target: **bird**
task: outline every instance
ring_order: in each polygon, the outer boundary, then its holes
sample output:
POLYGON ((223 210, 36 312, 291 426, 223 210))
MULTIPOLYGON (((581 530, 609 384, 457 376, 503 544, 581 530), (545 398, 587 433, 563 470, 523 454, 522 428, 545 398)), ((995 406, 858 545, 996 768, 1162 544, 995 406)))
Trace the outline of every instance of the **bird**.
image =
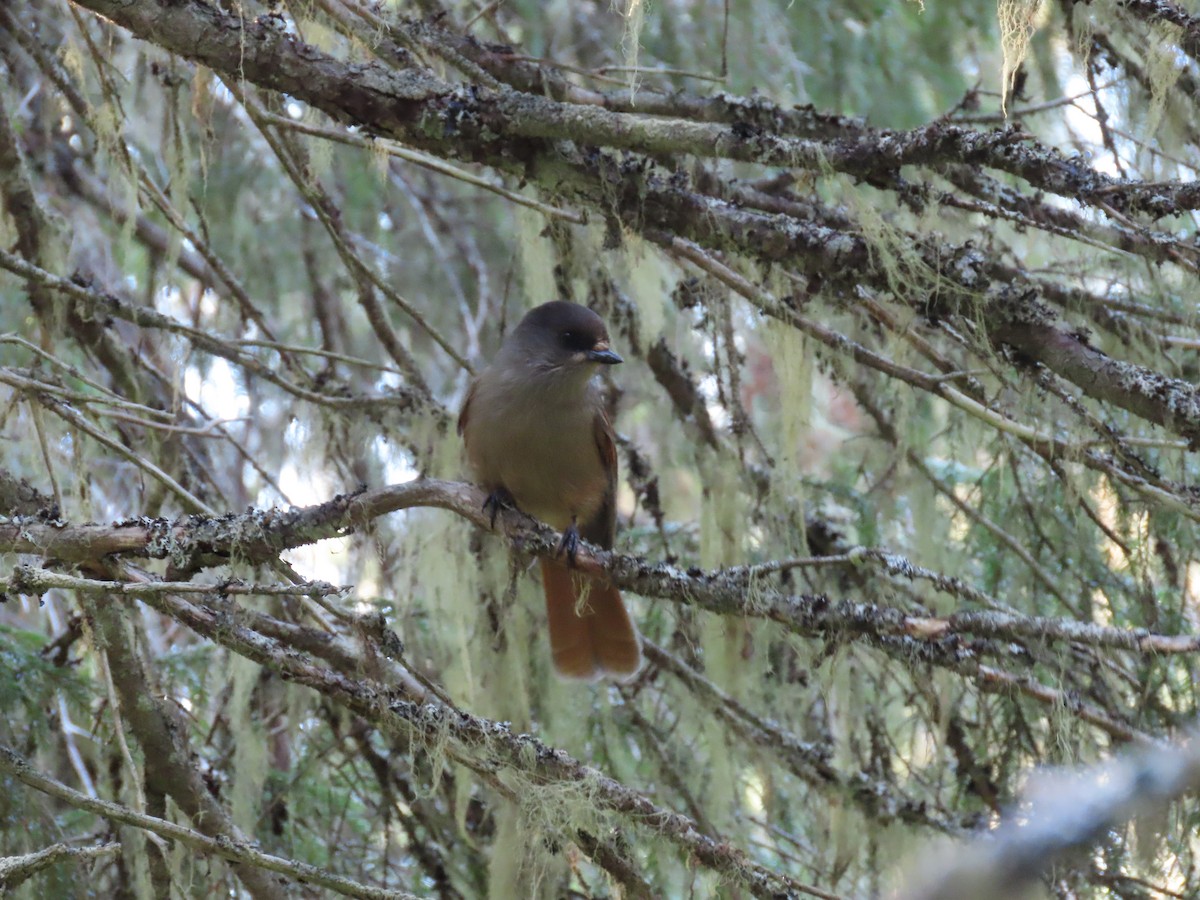
POLYGON ((457 423, 473 474, 489 495, 483 509, 490 510, 493 528, 498 509, 509 504, 563 533, 556 557, 540 559, 552 660, 560 677, 591 680, 607 676, 623 680, 633 676, 641 664, 641 642, 618 589, 602 577, 588 577, 572 569, 580 538, 609 550, 615 540, 618 464, 613 427, 606 412, 602 389, 596 378, 601 369, 624 361, 611 347, 603 318, 585 306, 554 300, 531 309, 505 338, 497 354, 471 384, 457 423))

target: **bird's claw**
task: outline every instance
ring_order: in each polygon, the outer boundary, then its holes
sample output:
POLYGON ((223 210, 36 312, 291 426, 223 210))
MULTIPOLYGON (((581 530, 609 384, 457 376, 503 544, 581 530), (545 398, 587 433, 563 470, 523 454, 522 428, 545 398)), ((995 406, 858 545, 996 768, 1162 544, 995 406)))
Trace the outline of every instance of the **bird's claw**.
POLYGON ((501 487, 489 493, 483 504, 482 510, 490 515, 490 527, 494 531, 497 517, 500 510, 514 507, 513 499, 510 493, 501 487))
POLYGON ((580 542, 580 537, 576 526, 574 521, 563 533, 556 552, 556 556, 566 555, 569 563, 573 566, 575 565, 580 542))

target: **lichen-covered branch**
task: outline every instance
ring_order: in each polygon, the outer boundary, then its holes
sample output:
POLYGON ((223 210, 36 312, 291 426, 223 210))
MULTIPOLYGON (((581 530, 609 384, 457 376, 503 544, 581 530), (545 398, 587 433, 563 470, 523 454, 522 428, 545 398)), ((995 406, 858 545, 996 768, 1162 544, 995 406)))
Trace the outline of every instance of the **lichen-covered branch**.
MULTIPOLYGON (((80 4, 113 20, 145 39, 216 70, 234 75, 236 60, 243 78, 305 100, 333 116, 430 149, 449 150, 448 139, 464 141, 460 151, 486 162, 501 158, 504 144, 563 139, 649 154, 683 153, 719 157, 767 165, 836 170, 859 177, 885 179, 904 165, 985 164, 1024 178, 1039 189, 1085 199, 1102 193, 1112 205, 1159 216, 1190 209, 1200 202, 1200 188, 1181 188, 1169 197, 1161 186, 1123 185, 1048 148, 1031 145, 1030 136, 1016 129, 983 132, 939 122, 909 133, 880 132, 825 142, 774 135, 742 122, 729 126, 680 118, 657 118, 614 112, 592 104, 566 104, 522 91, 463 90, 412 67, 387 67, 374 63, 345 64, 273 27, 271 19, 247 21, 194 2, 162 10, 146 2, 122 3, 111 0, 84 0, 80 4)), ((545 151, 533 144, 518 152, 518 157, 545 151)))
POLYGON ((0 889, 11 891, 40 872, 65 860, 85 862, 120 852, 120 844, 108 843, 91 846, 73 847, 63 843, 57 843, 36 852, 13 857, 0 857, 0 889))
MULTIPOLYGON (((848 641, 863 640, 894 658, 945 668, 977 683, 983 690, 1016 692, 1051 707, 1064 707, 1123 741, 1153 739, 1068 692, 1045 686, 1028 675, 1012 673, 983 662, 988 655, 1012 656, 1012 651, 989 646, 988 640, 1074 643, 1151 654, 1193 653, 1200 649, 1200 639, 999 612, 969 611, 941 617, 858 601, 833 601, 822 595, 789 594, 770 587, 751 569, 714 570, 684 569, 585 547, 576 561, 580 568, 610 578, 623 589, 724 615, 772 620, 798 635, 848 641)), ((379 516, 396 510, 424 506, 447 509, 486 528, 482 491, 470 485, 430 480, 419 481, 338 497, 317 506, 213 518, 195 517, 175 521, 157 520, 99 526, 65 526, 19 520, 0 525, 0 550, 37 553, 76 562, 117 554, 171 559, 173 566, 184 571, 219 563, 234 555, 243 560, 266 562, 288 549, 345 534, 379 516)), ((508 512, 499 520, 509 541, 526 553, 556 555, 560 536, 518 513, 508 512)), ((71 587, 69 579, 21 566, 10 576, 9 587, 13 592, 38 593, 54 587, 71 587)), ((902 575, 903 564, 890 568, 902 575)))
MULTIPOLYGON (((771 619, 802 635, 890 636, 938 644, 974 636, 1075 642, 1142 653, 1165 654, 1200 652, 1200 636, 1155 634, 1145 629, 1125 629, 1061 619, 1024 616, 993 610, 971 610, 938 617, 863 602, 833 601, 824 596, 788 595, 764 583, 769 573, 787 566, 769 563, 707 571, 668 565, 583 545, 577 559, 578 569, 611 578, 618 586, 648 596, 696 606, 721 614, 771 619)), ((426 507, 448 510, 486 529, 491 524, 480 488, 463 483, 421 479, 411 482, 339 496, 315 506, 285 510, 267 510, 215 517, 191 516, 176 520, 132 520, 104 525, 74 525, 16 517, 0 523, 0 552, 31 553, 76 564, 111 556, 167 559, 183 570, 219 564, 232 557, 263 563, 283 551, 351 533, 377 517, 401 510, 426 507)), ((143 595, 170 592, 171 585, 108 585, 20 566, 9 576, 8 589, 15 592, 39 593, 56 587, 143 595)), ((556 556, 561 536, 517 511, 505 511, 496 519, 508 542, 523 553, 556 556)), ((880 551, 864 550, 847 554, 845 564, 877 557, 896 575, 926 577, 926 573, 880 551)), ((246 593, 250 589, 188 586, 187 592, 246 593)), ((286 590, 298 594, 329 592, 328 585, 309 585, 286 590)))

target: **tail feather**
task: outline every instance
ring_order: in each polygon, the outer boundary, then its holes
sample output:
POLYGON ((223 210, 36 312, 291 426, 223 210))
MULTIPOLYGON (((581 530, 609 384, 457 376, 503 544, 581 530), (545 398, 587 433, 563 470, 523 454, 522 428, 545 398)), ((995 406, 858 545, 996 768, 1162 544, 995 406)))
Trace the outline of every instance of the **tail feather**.
POLYGON ((640 641, 618 590, 605 582, 584 577, 556 561, 542 558, 541 566, 547 605, 551 651, 556 671, 562 676, 570 678, 592 679, 606 675, 629 677, 636 672, 641 662, 640 641))

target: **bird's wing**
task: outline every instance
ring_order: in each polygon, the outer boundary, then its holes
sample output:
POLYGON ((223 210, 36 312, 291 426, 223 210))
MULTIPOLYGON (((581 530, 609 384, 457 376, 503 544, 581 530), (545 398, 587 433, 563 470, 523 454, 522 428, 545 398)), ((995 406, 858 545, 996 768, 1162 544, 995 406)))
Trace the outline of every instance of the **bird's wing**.
POLYGON ((469 388, 457 421, 457 432, 460 436, 464 434, 468 421, 470 407, 476 391, 478 380, 474 380, 471 384, 469 388))
POLYGON ((594 437, 596 446, 607 477, 607 482, 602 503, 597 512, 580 526, 580 534, 588 541, 606 549, 611 549, 615 538, 616 516, 616 494, 618 479, 618 461, 613 428, 606 414, 601 410, 596 415, 594 422, 594 437))

